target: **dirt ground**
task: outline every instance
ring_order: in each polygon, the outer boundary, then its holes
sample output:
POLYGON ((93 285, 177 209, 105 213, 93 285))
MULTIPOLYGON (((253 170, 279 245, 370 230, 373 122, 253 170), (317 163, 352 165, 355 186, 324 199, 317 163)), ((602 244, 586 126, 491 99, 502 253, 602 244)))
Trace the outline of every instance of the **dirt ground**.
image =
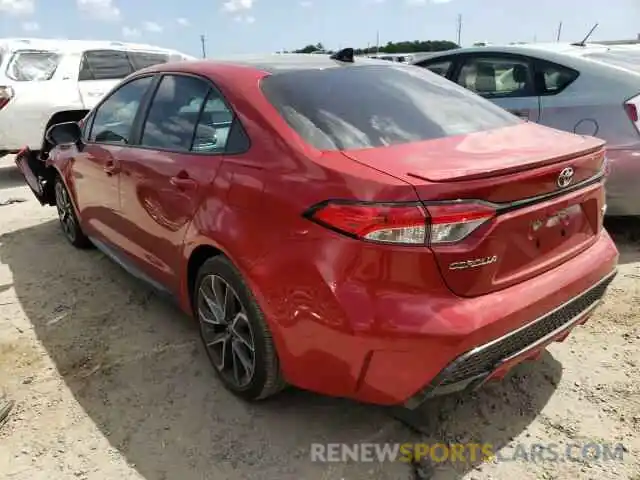
POLYGON ((98 252, 73 250, 60 233, 53 209, 41 207, 30 193, 9 158, 0 160, 0 384, 16 402, 15 411, 0 432, 0 478, 14 480, 103 479, 192 480, 255 479, 313 479, 331 480, 436 478, 497 479, 640 479, 640 243, 630 241, 625 223, 614 225, 621 254, 620 271, 603 305, 586 325, 578 328, 565 342, 551 346, 539 361, 519 366, 510 378, 474 394, 444 398, 427 404, 420 413, 427 434, 417 434, 392 417, 386 409, 289 390, 273 400, 255 405, 244 404, 225 392, 216 380, 201 347, 193 323, 98 252), (622 443, 625 449, 623 461, 507 462, 431 465, 418 470, 404 463, 312 463, 309 452, 311 442, 417 442, 490 442, 506 452, 520 442, 528 448, 534 444, 622 443))

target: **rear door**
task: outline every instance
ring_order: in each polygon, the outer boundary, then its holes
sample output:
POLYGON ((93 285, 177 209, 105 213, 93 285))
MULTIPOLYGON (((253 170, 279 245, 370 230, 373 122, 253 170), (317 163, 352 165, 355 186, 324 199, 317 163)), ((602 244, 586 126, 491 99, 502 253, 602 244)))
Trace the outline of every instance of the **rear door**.
POLYGON ((166 74, 161 79, 147 115, 138 135, 140 147, 129 151, 122 161, 121 203, 128 231, 123 233, 127 240, 126 250, 132 255, 134 260, 151 279, 171 290, 178 289, 180 253, 186 230, 198 207, 205 191, 212 183, 226 154, 232 149, 237 150, 238 143, 234 139, 234 116, 221 94, 208 80, 189 75, 166 74))
POLYGON ((457 83, 500 106, 515 115, 527 121, 538 122, 540 115, 540 100, 535 87, 533 62, 530 58, 517 55, 490 53, 462 55, 455 69, 451 74, 451 79, 457 83))
POLYGON ((85 109, 91 109, 95 107, 105 95, 123 79, 133 72, 133 70, 125 52, 117 50, 90 50, 84 52, 81 59, 78 80, 78 87, 85 109))

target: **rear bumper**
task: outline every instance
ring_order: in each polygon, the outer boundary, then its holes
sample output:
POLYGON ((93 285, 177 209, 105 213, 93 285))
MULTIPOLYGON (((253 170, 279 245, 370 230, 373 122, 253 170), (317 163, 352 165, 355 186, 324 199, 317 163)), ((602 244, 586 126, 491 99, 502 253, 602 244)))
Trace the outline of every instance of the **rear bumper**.
POLYGON ((608 287, 618 272, 614 271, 579 296, 571 299, 553 310, 529 323, 498 338, 477 347, 459 356, 446 367, 424 388, 405 402, 405 408, 414 409, 429 398, 461 391, 477 389, 489 380, 502 378, 512 367, 525 360, 538 357, 542 350, 551 343, 565 339, 574 327, 584 323, 601 303, 608 287))
POLYGON ((606 182, 607 208, 607 215, 614 216, 640 216, 640 188, 637 187, 640 180, 640 149, 619 149, 614 148, 608 149, 607 154, 610 164, 610 173, 606 182))

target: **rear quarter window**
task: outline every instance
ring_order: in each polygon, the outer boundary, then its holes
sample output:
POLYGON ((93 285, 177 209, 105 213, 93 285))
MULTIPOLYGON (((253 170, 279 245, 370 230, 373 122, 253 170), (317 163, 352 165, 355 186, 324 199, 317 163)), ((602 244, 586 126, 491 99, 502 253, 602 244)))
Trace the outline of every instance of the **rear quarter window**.
POLYGON ((38 81, 46 81, 51 79, 55 73, 60 62, 61 55, 58 52, 33 50, 20 50, 13 53, 8 62, 5 73, 7 77, 12 80, 21 82, 38 81))
POLYGON ((578 71, 556 64, 540 60, 536 62, 535 68, 536 82, 541 95, 554 95, 561 92, 575 81, 579 75, 578 71))
POLYGON ((457 85, 424 69, 395 63, 388 65, 374 65, 280 72, 264 78, 261 83, 262 92, 291 127, 307 142, 320 150, 344 150, 377 147, 421 141, 517 125, 520 121, 500 108, 457 85))

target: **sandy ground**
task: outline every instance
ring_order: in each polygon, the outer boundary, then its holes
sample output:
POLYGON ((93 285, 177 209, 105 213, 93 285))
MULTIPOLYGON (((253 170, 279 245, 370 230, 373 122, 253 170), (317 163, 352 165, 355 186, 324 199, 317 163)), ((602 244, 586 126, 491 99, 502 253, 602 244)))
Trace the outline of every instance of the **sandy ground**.
POLYGON ((383 409, 291 390, 268 402, 250 406, 238 401, 220 387, 201 349, 193 323, 98 252, 74 250, 61 236, 53 209, 38 205, 7 158, 0 160, 0 205, 12 199, 21 201, 0 206, 0 384, 17 403, 13 415, 0 432, 0 478, 13 480, 102 479, 192 480, 213 479, 408 479, 425 472, 433 478, 502 479, 640 479, 640 245, 627 239, 624 224, 616 226, 621 258, 620 273, 595 317, 563 343, 552 346, 540 361, 519 366, 510 378, 474 394, 444 398, 426 405, 419 414, 427 435, 410 430, 383 409), (519 441, 528 449, 534 444, 622 443, 625 449, 623 461, 495 462, 417 469, 403 463, 311 463, 308 446, 313 442, 386 442, 442 441, 489 442, 511 452, 519 441))

